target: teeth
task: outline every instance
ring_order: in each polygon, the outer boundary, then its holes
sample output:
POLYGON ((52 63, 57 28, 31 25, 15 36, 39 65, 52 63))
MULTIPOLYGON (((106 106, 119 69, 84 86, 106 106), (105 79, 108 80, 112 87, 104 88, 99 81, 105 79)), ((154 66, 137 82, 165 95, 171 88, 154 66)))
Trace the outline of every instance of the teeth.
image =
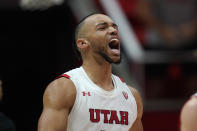
POLYGON ((114 54, 119 55, 120 54, 119 45, 119 39, 115 38, 111 38, 113 39, 110 39, 109 44, 110 45, 108 45, 111 50, 113 53, 114 54))
POLYGON ((111 42, 114 41, 120 41, 116 38, 114 38, 110 40, 111 42))

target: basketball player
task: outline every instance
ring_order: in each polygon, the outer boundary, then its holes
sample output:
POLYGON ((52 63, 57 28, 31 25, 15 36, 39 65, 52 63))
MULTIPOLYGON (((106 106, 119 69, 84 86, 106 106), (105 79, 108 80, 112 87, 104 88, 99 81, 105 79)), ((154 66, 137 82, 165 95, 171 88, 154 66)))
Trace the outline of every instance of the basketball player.
POLYGON ((197 93, 193 95, 186 103, 183 107, 181 113, 181 131, 196 131, 197 129, 197 93))
POLYGON ((102 14, 94 14, 85 18, 78 26, 76 33, 76 45, 82 57, 83 62, 82 66, 67 72, 53 82, 49 84, 44 94, 43 101, 44 104, 43 111, 39 120, 38 131, 110 131, 143 131, 141 120, 143 111, 143 108, 141 98, 138 92, 134 88, 127 86, 125 82, 118 77, 112 74, 112 63, 120 63, 120 40, 118 32, 118 26, 114 23, 110 17, 102 14))

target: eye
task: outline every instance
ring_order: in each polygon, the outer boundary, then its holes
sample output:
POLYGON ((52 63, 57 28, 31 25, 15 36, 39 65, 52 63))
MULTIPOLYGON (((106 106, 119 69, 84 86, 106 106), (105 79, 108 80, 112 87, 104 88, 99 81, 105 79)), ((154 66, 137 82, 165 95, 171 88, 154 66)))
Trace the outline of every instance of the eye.
POLYGON ((101 27, 99 27, 99 30, 103 30, 107 28, 104 26, 101 27))
POLYGON ((112 24, 112 27, 117 30, 118 30, 118 26, 116 24, 112 24))
POLYGON ((118 30, 118 26, 113 26, 114 29, 118 30))

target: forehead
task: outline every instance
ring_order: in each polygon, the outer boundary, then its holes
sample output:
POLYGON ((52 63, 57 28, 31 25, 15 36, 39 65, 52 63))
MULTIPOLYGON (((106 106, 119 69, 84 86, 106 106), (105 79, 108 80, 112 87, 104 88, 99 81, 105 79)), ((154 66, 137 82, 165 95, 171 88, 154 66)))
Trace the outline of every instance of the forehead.
POLYGON ((105 22, 106 23, 110 23, 108 24, 114 23, 112 19, 109 17, 105 15, 101 14, 96 14, 92 16, 91 16, 86 19, 86 23, 89 25, 96 26, 97 24, 105 22))

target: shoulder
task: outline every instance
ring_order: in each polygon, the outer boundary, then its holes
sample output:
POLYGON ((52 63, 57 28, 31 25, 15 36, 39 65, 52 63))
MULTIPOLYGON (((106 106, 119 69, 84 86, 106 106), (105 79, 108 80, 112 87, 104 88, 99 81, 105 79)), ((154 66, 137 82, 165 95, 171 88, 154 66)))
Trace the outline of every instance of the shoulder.
POLYGON ((72 81, 69 79, 62 77, 51 82, 47 87, 44 93, 43 100, 44 106, 48 106, 56 108, 62 108, 67 106, 68 107, 72 107, 72 106, 74 103, 75 98, 76 94, 76 90, 74 85, 72 81))
POLYGON ((127 85, 130 90, 135 98, 137 102, 138 99, 142 100, 141 99, 141 98, 140 94, 138 90, 128 85, 127 85))
POLYGON ((137 106, 138 110, 138 117, 141 118, 143 113, 143 105, 141 96, 137 89, 134 88, 128 85, 128 87, 132 93, 136 101, 137 106))
POLYGON ((181 116, 185 118, 185 117, 190 115, 193 116, 195 115, 196 117, 196 121, 197 119, 197 98, 195 95, 194 97, 190 97, 192 98, 188 100, 183 107, 181 112, 181 116))
POLYGON ((196 123, 197 119, 197 97, 192 97, 191 99, 186 102, 181 111, 181 117, 180 115, 181 123, 181 129, 191 130, 195 130, 197 127, 196 123))

